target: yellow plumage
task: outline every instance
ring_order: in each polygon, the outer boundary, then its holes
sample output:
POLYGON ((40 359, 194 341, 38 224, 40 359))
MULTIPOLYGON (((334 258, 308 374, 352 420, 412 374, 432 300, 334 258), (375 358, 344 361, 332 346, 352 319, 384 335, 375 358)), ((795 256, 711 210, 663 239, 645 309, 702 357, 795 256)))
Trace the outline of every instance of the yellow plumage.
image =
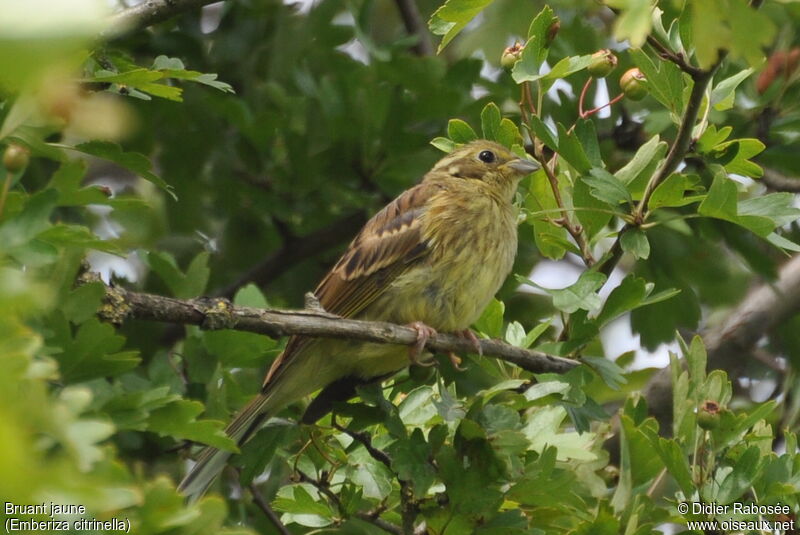
MULTIPOLYGON (((536 169, 535 163, 520 159, 499 144, 482 140, 463 145, 438 162, 420 184, 406 191, 379 212, 365 226, 314 292, 324 309, 339 316, 404 324, 420 322, 440 332, 465 331, 479 316, 510 272, 517 247, 516 214, 512 201, 519 179, 536 169)), ((241 444, 246 441, 264 420, 293 401, 324 388, 309 410, 311 421, 323 414, 330 402, 349 397, 354 385, 386 376, 409 365, 407 347, 352 341, 313 339, 293 336, 266 376, 262 392, 237 415, 226 431, 241 444)), ((191 499, 202 495, 225 464, 229 454, 207 447, 180 486, 191 499)))

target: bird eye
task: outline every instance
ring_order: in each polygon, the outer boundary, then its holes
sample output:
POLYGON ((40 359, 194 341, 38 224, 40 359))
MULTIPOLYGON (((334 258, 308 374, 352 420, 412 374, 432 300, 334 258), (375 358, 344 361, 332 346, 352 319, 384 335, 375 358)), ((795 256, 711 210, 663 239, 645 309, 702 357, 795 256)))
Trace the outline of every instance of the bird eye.
POLYGON ((478 159, 483 162, 488 164, 492 163, 496 160, 496 156, 493 152, 488 150, 483 150, 478 155, 478 159))

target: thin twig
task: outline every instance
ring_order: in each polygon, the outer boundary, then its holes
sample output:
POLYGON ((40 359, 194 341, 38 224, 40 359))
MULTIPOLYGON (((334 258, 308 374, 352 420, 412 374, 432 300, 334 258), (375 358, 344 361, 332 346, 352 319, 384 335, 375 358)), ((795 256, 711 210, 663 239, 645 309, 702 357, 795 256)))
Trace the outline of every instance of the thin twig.
POLYGON ((147 27, 166 20, 182 13, 205 6, 221 0, 145 0, 140 3, 114 14, 111 19, 113 31, 122 33, 147 27))
POLYGON ((674 52, 652 35, 647 36, 647 43, 653 48, 661 58, 675 63, 679 68, 693 77, 702 74, 703 70, 687 62, 683 55, 684 54, 674 52))
POLYGON ((332 426, 339 431, 346 434, 353 439, 363 445, 372 458, 385 465, 387 468, 392 469, 392 460, 385 452, 373 446, 369 433, 354 431, 339 425, 334 416, 332 420, 332 426))
POLYGON ((690 148, 692 140, 692 134, 702 103, 704 94, 716 71, 726 55, 723 51, 714 66, 707 71, 703 71, 693 76, 694 82, 687 106, 680 123, 676 137, 664 161, 651 177, 647 184, 642 198, 633 215, 633 222, 627 224, 619 231, 618 236, 602 260, 596 264, 598 271, 608 276, 616 266, 622 256, 621 239, 624 233, 641 225, 646 219, 649 200, 656 188, 676 169, 690 148))
POLYGON ((397 6, 405 27, 408 34, 418 38, 417 42, 413 47, 418 56, 430 56, 434 55, 434 48, 431 36, 414 0, 394 0, 397 6))
POLYGON ((291 535, 291 531, 283 524, 277 514, 272 509, 264 498, 255 484, 251 483, 249 489, 252 495, 253 501, 259 508, 278 531, 283 535, 291 535))
POLYGON ((583 230, 581 226, 573 224, 570 218, 561 196, 559 188, 558 179, 549 164, 544 159, 540 159, 541 166, 547 176, 557 204, 562 210, 562 224, 569 234, 573 237, 579 248, 585 264, 590 267, 596 263, 583 230))

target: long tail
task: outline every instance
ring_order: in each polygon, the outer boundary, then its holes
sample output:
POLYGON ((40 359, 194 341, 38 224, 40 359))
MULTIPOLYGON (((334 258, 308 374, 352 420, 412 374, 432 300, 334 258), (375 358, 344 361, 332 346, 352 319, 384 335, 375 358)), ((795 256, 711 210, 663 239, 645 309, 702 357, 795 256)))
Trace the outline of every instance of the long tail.
MULTIPOLYGON (((179 491, 186 495, 187 499, 192 503, 200 498, 209 488, 226 464, 232 452, 222 451, 212 447, 206 447, 199 455, 196 463, 180 484, 179 491)), ((259 427, 268 416, 271 409, 270 404, 271 394, 259 394, 243 408, 226 429, 226 433, 240 446, 244 444, 259 427)))

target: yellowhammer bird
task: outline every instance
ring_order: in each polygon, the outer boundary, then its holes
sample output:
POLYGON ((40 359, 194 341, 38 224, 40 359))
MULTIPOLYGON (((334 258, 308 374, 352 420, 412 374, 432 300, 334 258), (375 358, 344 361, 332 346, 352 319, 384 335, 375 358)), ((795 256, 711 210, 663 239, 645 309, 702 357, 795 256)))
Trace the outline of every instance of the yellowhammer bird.
MULTIPOLYGON (((404 346, 292 336, 269 370, 260 393, 237 415, 225 431, 241 446, 266 419, 298 399, 323 389, 307 410, 302 421, 311 423, 326 413, 333 402, 351 398, 357 385, 389 376, 416 360, 433 330, 453 332, 474 338, 468 327, 476 321, 511 270, 517 248, 516 212, 512 202, 519 180, 540 167, 534 162, 519 158, 504 147, 491 141, 480 140, 465 144, 440 160, 418 185, 406 191, 370 219, 314 292, 324 310, 343 317, 410 324, 418 331, 418 344, 409 352, 404 346)), ((202 495, 222 469, 231 453, 206 447, 196 463, 179 487, 192 500, 202 495)))

